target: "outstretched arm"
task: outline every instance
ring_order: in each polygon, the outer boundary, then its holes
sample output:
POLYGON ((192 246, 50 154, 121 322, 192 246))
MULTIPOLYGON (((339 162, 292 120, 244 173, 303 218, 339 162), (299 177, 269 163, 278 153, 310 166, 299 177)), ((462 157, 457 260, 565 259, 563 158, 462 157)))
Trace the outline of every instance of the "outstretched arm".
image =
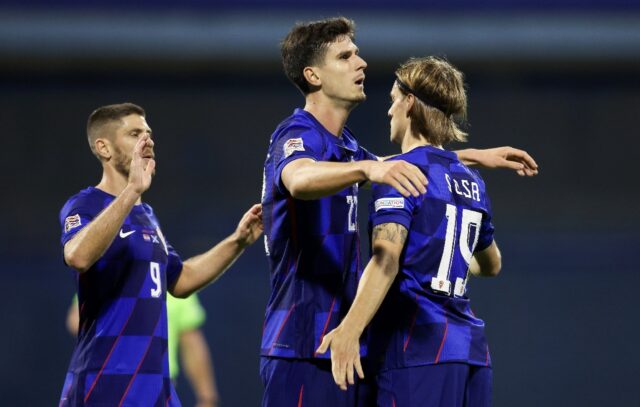
POLYGON ((256 204, 247 211, 240 221, 235 232, 206 252, 188 259, 184 263, 180 274, 170 291, 172 295, 181 298, 187 297, 194 292, 214 281, 222 275, 242 253, 246 247, 254 242, 259 237, 263 230, 262 217, 262 208, 260 204, 256 204))
POLYGON ((346 390, 348 385, 354 385, 354 368, 360 378, 364 378, 359 351, 359 339, 363 331, 376 313, 393 282, 399 270, 399 260, 408 232, 404 226, 394 223, 385 223, 375 227, 372 234, 373 255, 366 267, 359 284, 356 296, 349 311, 339 326, 325 335, 317 352, 324 353, 331 347, 332 372, 335 382, 342 390, 346 390))
POLYGON ((82 273, 88 270, 106 251, 113 241, 128 214, 144 192, 149 188, 156 162, 151 158, 145 163, 143 156, 143 150, 153 147, 153 142, 147 133, 140 137, 135 145, 130 170, 128 184, 124 189, 102 212, 64 245, 64 259, 67 265, 82 273))
POLYGON ((505 146, 488 149, 468 149, 455 151, 460 161, 467 165, 471 166, 476 165, 487 168, 503 168, 515 170, 519 176, 533 176, 538 174, 538 166, 534 159, 525 151, 511 147, 505 146))
POLYGON ((346 163, 318 161, 306 158, 300 158, 287 164, 282 171, 282 182, 293 198, 307 200, 316 199, 334 194, 353 184, 365 181, 369 181, 391 185, 405 196, 411 195, 416 196, 426 192, 427 179, 418 168, 404 161, 394 161, 384 162, 369 160, 355 161, 346 163))

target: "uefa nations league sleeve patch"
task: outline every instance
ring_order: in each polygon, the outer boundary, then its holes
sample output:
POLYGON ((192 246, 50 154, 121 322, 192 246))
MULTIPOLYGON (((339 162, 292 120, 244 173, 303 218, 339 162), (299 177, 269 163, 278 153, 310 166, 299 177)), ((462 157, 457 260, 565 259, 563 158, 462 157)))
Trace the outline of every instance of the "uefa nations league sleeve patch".
POLYGON ((284 152, 284 157, 286 158, 291 155, 294 151, 305 151, 302 138, 294 138, 287 140, 284 144, 283 148, 284 152))
POLYGON ((65 218, 64 229, 65 233, 77 227, 81 226, 81 219, 78 213, 75 215, 69 216, 65 218))

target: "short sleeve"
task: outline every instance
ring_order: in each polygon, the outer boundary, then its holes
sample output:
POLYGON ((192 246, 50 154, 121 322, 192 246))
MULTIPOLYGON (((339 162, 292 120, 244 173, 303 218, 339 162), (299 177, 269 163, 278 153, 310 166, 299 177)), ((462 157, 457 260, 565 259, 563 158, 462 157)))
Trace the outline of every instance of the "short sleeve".
POLYGON ((324 153, 325 149, 323 137, 318 131, 310 128, 300 128, 302 129, 291 130, 280 135, 278 139, 274 140, 274 145, 272 150, 273 158, 275 165, 275 179, 276 185, 281 193, 285 193, 286 189, 282 183, 281 178, 282 171, 287 164, 297 159, 304 158, 312 159, 316 161, 320 161, 324 160, 324 153))
POLYGON ((478 242, 475 249, 476 252, 481 251, 485 249, 490 246, 494 239, 494 227, 492 221, 492 215, 491 204, 489 199, 486 195, 485 200, 486 211, 483 215, 479 235, 478 242))
POLYGON ((87 207, 87 206, 77 202, 68 202, 62 209, 60 213, 60 221, 62 229, 61 240, 62 247, 63 246, 96 217, 99 213, 95 208, 92 209, 87 207))
POLYGON ((177 280, 182 271, 183 263, 179 255, 171 245, 172 244, 166 243, 167 247, 168 261, 166 269, 167 287, 172 287, 177 280))
POLYGON ((408 231, 410 228, 412 217, 416 202, 414 197, 405 197, 393 187, 383 184, 372 184, 372 191, 371 212, 370 219, 372 228, 378 225, 386 223, 395 223, 403 225, 408 231))

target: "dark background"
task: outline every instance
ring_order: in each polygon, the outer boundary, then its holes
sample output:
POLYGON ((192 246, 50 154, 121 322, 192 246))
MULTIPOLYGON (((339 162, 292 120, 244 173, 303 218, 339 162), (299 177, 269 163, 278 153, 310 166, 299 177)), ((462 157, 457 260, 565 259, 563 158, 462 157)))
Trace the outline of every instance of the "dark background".
MULTIPOLYGON (((166 236, 185 258, 200 252, 232 231, 243 212, 260 197, 263 161, 272 130, 304 100, 280 72, 278 42, 295 21, 342 14, 355 18, 361 55, 369 62, 366 84, 368 100, 354 111, 348 124, 364 146, 381 155, 398 152, 388 141, 388 98, 393 69, 409 55, 444 54, 467 75, 469 100, 470 146, 480 148, 503 145, 526 148, 540 164, 540 176, 527 180, 507 171, 482 171, 494 204, 496 236, 504 255, 503 273, 496 279, 471 281, 470 292, 476 313, 486 320, 494 367, 495 406, 638 406, 640 370, 636 289, 640 280, 636 258, 640 220, 638 184, 636 180, 640 108, 640 8, 636 2, 575 1, 523 2, 518 7, 496 0, 477 5, 471 1, 326 3, 321 11, 304 1, 296 11, 296 2, 183 2, 180 6, 148 0, 126 5, 122 2, 32 2, 0 1, 0 223, 0 264, 2 286, 0 399, 2 405, 43 406, 57 403, 73 344, 63 325, 73 291, 72 274, 62 265, 57 213, 68 197, 100 179, 100 166, 88 149, 83 129, 89 112, 101 105, 132 100, 146 108, 156 142, 157 176, 145 197, 159 215, 166 236)), ((199 294, 209 316, 204 329, 213 352, 223 406, 258 406, 262 389, 258 374, 258 354, 263 312, 269 292, 269 279, 262 244, 258 241, 217 284, 199 294)), ((194 404, 188 385, 182 377, 178 390, 185 405, 194 404)), ((366 221, 367 191, 360 196, 360 222, 366 221)))

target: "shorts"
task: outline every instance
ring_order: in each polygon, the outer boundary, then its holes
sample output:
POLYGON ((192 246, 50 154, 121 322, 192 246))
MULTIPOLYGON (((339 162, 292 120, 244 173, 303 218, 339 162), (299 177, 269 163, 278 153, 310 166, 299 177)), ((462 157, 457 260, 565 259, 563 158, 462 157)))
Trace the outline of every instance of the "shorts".
POLYGON ((375 396, 372 392, 372 387, 368 380, 361 380, 356 376, 356 384, 343 391, 335 383, 331 370, 331 361, 327 359, 294 359, 274 357, 261 357, 260 372, 264 387, 264 393, 262 403, 262 407, 281 407, 285 406, 300 407, 369 407, 375 405, 375 396))
POLYGON ((443 363, 439 364, 384 370, 376 376, 377 394, 377 407, 490 407, 492 402, 492 371, 491 367, 469 365, 464 363, 443 363))

